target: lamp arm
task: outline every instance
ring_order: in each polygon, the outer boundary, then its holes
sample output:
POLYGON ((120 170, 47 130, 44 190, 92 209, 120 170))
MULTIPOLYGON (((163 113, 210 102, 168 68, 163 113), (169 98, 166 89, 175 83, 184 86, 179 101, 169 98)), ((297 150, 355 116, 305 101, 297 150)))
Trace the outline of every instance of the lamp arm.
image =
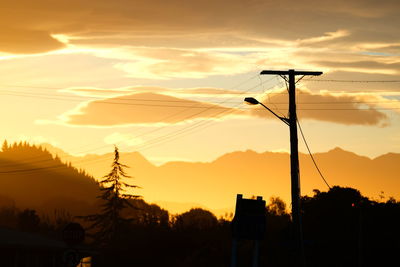
POLYGON ((282 121, 289 126, 289 120, 286 118, 282 117, 278 115, 273 111, 265 105, 263 103, 259 102, 260 106, 261 105, 270 112, 276 117, 282 121))

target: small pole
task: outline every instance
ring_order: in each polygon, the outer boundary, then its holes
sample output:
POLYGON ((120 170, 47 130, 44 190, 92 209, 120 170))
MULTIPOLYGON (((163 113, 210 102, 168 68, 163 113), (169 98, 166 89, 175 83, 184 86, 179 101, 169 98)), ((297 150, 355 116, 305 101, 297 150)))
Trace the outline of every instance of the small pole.
MULTIPOLYGON (((233 236, 232 243, 231 266, 232 267, 236 267, 237 265, 237 253, 238 241, 234 234, 233 236)), ((241 194, 237 194, 236 199, 236 204, 235 217, 236 215, 240 209, 240 205, 242 198, 243 200, 243 195, 241 194)))
POLYGON ((232 241, 232 246, 231 263, 231 267, 236 267, 237 265, 237 248, 238 242, 236 238, 233 238, 232 241))
POLYGON ((255 240, 254 243, 253 261, 253 263, 252 267, 258 267, 259 261, 259 251, 260 243, 259 245, 260 241, 259 240, 255 240))
POLYGON ((363 219, 362 208, 361 203, 358 209, 359 209, 358 224, 358 266, 361 267, 363 266, 363 219))

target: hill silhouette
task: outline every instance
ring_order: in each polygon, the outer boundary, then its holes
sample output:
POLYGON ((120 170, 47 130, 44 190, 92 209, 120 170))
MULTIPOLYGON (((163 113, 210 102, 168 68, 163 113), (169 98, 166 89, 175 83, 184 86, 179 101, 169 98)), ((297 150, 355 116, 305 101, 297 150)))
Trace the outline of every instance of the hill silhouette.
MULTIPOLYGON (((145 158, 138 152, 120 152, 126 163, 130 168, 127 173, 136 178, 135 182, 143 188, 139 193, 148 201, 157 203, 175 213, 183 211, 182 207, 205 207, 220 215, 228 211, 232 211, 236 194, 242 192, 245 196, 260 195, 267 199, 272 196, 280 196, 285 202, 290 203, 290 172, 289 153, 268 152, 260 153, 251 150, 234 152, 225 154, 211 162, 168 162, 160 166, 154 165, 145 158)), ((400 188, 398 177, 400 170, 400 154, 394 153, 385 154, 373 159, 338 148, 335 148, 327 152, 314 154, 315 159, 331 186, 336 185, 358 188, 366 196, 376 198, 383 194, 386 198, 392 196, 399 199, 400 193, 395 189, 400 188)), ((87 155, 83 157, 73 157, 63 153, 62 160, 71 162, 73 166, 83 169, 97 179, 103 176, 107 171, 112 158, 112 153, 100 155, 87 155)), ((313 189, 327 190, 327 187, 319 176, 308 154, 299 153, 302 194, 313 195, 313 189)), ((52 148, 48 144, 47 148, 52 152, 52 148)))
MULTIPOLYGON (((53 221, 47 216, 37 216, 36 210, 43 212, 64 209, 74 214, 90 214, 99 203, 95 201, 99 193, 98 182, 84 171, 61 162, 68 159, 78 166, 87 166, 89 170, 102 176, 110 167, 109 157, 113 154, 73 157, 61 151, 62 160, 46 149, 24 143, 10 145, 4 144, 0 155, 0 206, 9 206, 0 208, 0 225, 23 231, 37 232, 56 237, 70 216, 59 216, 53 221)), ((354 266, 361 262, 368 266, 393 266, 398 249, 399 223, 399 202, 392 198, 371 200, 355 188, 334 186, 329 190, 313 190, 313 196, 302 197, 303 226, 307 261, 311 266, 319 266, 335 253, 330 266, 354 266)), ((251 195, 263 195, 266 200, 272 195, 279 196, 289 191, 289 154, 266 152, 260 153, 249 150, 228 153, 211 162, 170 162, 160 166, 153 165, 137 152, 121 153, 125 163, 130 165, 129 173, 136 177, 135 183, 146 188, 138 194, 166 200, 193 201, 190 205, 204 204, 214 208, 221 204, 232 202, 231 194, 239 192, 251 195)), ((170 217, 168 212, 153 204, 148 204, 142 198, 134 201, 135 210, 126 209, 121 213, 128 223, 124 225, 124 234, 111 247, 104 247, 96 260, 104 266, 115 265, 117 260, 121 266, 136 264, 150 266, 158 266, 162 264, 170 266, 228 266, 231 246, 231 228, 227 217, 218 219, 207 210, 196 208, 170 217)), ((380 193, 380 187, 385 189, 387 196, 396 196, 399 154, 390 153, 371 159, 338 148, 314 155, 331 183, 356 184, 366 192, 380 193)), ((278 198, 271 198, 267 205, 266 214, 267 218, 266 239, 261 242, 260 262, 266 266, 289 266, 293 255, 290 217, 283 202, 278 198)), ((312 187, 318 182, 323 185, 306 155, 300 154, 303 188, 312 187)), ((240 265, 245 265, 252 253, 250 243, 243 242, 240 249, 240 265)))
POLYGON ((2 203, 6 205, 15 205, 21 208, 32 208, 42 212, 46 212, 63 209, 75 214, 85 213, 93 208, 94 203, 99 192, 99 188, 96 181, 82 170, 77 169, 68 164, 62 163, 60 159, 43 148, 25 143, 14 143, 12 146, 5 143, 0 154, 0 197, 2 203))

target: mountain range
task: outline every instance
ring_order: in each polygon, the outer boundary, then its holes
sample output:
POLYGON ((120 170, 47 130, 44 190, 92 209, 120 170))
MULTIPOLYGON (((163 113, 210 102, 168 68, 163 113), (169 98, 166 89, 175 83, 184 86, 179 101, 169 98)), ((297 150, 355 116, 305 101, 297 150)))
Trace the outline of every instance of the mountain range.
POLYGON ((0 206, 15 206, 19 208, 28 208, 47 213, 57 210, 63 210, 75 215, 84 214, 96 210, 96 206, 97 197, 100 193, 97 183, 92 177, 83 171, 61 161, 59 157, 55 157, 46 150, 40 147, 27 144, 20 143, 9 146, 4 145, 0 154, 0 206))
MULTIPOLYGON (((168 162, 159 166, 154 165, 138 152, 121 152, 120 162, 129 166, 128 172, 133 178, 130 182, 141 187, 132 192, 143 196, 146 201, 156 203, 174 213, 185 211, 193 206, 207 208, 220 215, 226 212, 232 212, 235 204, 236 194, 242 194, 246 197, 261 196, 267 200, 274 195, 280 197, 290 206, 290 158, 288 153, 267 152, 259 153, 251 150, 234 152, 225 154, 211 162, 184 162, 180 161, 168 162)), ((388 153, 372 159, 339 148, 335 148, 327 152, 313 154, 317 164, 330 186, 336 185, 352 187, 360 190, 363 195, 379 200, 383 200, 389 197, 400 198, 400 153, 388 153)), ((113 157, 113 153, 99 155, 93 154, 80 157, 71 156, 59 149, 45 143, 44 147, 50 152, 57 155, 63 162, 69 162, 78 169, 82 169, 89 174, 98 179, 108 173, 113 157)), ((313 195, 313 189, 324 191, 329 189, 321 178, 308 154, 299 153, 301 188, 302 195, 313 195)))

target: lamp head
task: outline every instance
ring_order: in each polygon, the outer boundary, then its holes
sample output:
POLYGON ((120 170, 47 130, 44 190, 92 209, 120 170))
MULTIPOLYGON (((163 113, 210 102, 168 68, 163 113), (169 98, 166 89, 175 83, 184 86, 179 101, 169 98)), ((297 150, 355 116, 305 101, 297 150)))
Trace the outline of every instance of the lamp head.
POLYGON ((259 101, 252 97, 246 97, 244 100, 246 103, 254 105, 259 104, 259 101))

